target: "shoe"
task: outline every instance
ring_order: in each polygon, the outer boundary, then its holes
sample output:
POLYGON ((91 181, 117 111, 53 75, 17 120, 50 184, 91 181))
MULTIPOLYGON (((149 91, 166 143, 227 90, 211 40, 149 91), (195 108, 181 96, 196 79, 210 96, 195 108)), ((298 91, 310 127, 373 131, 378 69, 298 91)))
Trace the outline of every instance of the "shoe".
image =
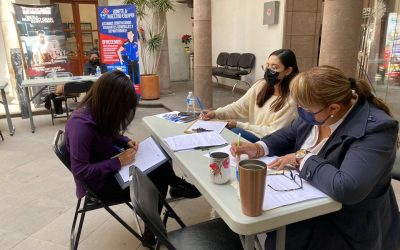
POLYGON ((176 198, 180 197, 191 198, 189 199, 197 198, 201 196, 201 194, 195 186, 187 182, 185 179, 181 178, 177 178, 177 184, 173 186, 171 186, 169 193, 172 198, 176 198))
POLYGON ((142 240, 143 238, 142 245, 145 247, 152 248, 156 243, 156 239, 154 234, 153 234, 146 226, 143 234, 142 236, 142 240))

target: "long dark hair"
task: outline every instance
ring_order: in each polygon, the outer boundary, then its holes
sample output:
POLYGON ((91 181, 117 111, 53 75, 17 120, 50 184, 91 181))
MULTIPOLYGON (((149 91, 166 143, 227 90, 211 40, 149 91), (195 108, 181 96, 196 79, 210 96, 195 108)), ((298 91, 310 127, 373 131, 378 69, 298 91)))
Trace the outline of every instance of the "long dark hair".
POLYGON ((126 131, 127 127, 132 121, 135 114, 137 103, 137 96, 132 83, 128 77, 122 72, 118 70, 114 70, 103 74, 90 89, 82 101, 79 107, 88 107, 96 123, 98 132, 102 135, 116 137, 126 131))
MULTIPOLYGON (((268 58, 273 55, 277 56, 286 69, 292 66, 292 72, 287 76, 283 78, 279 85, 281 90, 281 94, 272 104, 270 110, 276 112, 280 110, 286 103, 289 96, 290 90, 290 83, 293 78, 297 75, 299 71, 298 69, 296 57, 293 51, 289 49, 280 49, 271 53, 268 58)), ((257 106, 261 108, 269 98, 273 95, 274 91, 274 87, 269 84, 265 84, 261 91, 257 94, 257 106)))

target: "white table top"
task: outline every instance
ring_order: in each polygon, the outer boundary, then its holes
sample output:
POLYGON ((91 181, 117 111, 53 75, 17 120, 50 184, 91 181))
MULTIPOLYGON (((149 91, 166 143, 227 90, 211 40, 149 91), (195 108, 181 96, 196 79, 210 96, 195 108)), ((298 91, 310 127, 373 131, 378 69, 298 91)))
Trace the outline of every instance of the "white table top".
MULTIPOLYGON (((341 209, 341 204, 330 198, 324 198, 306 201, 262 212, 262 216, 254 217, 249 217, 243 214, 241 210, 241 205, 237 195, 236 190, 232 184, 219 185, 212 183, 209 178, 209 159, 203 156, 209 151, 196 150, 180 152, 172 152, 163 139, 167 137, 182 134, 189 124, 176 124, 154 116, 143 117, 144 124, 149 128, 153 135, 174 161, 190 179, 193 183, 230 228, 235 232, 242 235, 250 235, 268 231, 296 222, 332 212, 341 209)), ((237 139, 237 135, 226 129, 222 133, 223 137, 229 142, 233 142, 237 139)), ((230 182, 235 181, 233 174, 230 182)), ((217 150, 214 147, 211 151, 217 150)))
POLYGON ((52 86, 57 85, 64 84, 68 82, 81 81, 96 81, 99 77, 92 75, 89 75, 85 76, 81 76, 65 77, 47 78, 31 79, 23 80, 22 84, 21 85, 22 87, 43 86, 52 86))

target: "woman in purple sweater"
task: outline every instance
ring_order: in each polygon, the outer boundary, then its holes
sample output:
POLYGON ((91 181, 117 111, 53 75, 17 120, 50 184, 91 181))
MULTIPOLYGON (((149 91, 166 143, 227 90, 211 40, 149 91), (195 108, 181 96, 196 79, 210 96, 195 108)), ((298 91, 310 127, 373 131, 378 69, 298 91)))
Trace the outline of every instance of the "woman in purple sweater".
MULTIPOLYGON (((80 108, 73 112, 66 125, 65 131, 66 135, 66 147, 70 154, 71 168, 76 184, 76 193, 79 199, 85 195, 85 191, 80 182, 84 182, 97 192, 105 200, 130 201, 129 189, 121 189, 114 175, 122 166, 132 162, 138 149, 138 142, 122 135, 134 118, 137 102, 137 96, 130 80, 123 72, 117 70, 103 74, 92 87, 81 102, 80 108), (112 157, 119 153, 117 148, 125 148, 124 152, 117 157, 112 157)), ((183 179, 176 176, 169 161, 147 174, 164 198, 170 185, 170 196, 175 197, 180 196, 188 198, 195 198, 201 196, 197 189, 183 179)), ((155 244, 155 239, 151 232, 146 227, 144 235, 144 244, 148 246, 155 244)))

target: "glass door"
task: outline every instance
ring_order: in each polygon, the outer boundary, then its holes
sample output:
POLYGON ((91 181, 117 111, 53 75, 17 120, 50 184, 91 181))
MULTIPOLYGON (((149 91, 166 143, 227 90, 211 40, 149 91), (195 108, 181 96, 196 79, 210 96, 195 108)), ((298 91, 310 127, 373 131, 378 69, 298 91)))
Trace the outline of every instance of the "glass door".
POLYGON ((64 25, 64 29, 66 40, 67 53, 71 71, 73 75, 83 75, 84 64, 88 62, 90 50, 94 49, 98 50, 99 44, 97 24, 97 0, 53 0, 50 2, 59 4, 61 19, 64 25))

